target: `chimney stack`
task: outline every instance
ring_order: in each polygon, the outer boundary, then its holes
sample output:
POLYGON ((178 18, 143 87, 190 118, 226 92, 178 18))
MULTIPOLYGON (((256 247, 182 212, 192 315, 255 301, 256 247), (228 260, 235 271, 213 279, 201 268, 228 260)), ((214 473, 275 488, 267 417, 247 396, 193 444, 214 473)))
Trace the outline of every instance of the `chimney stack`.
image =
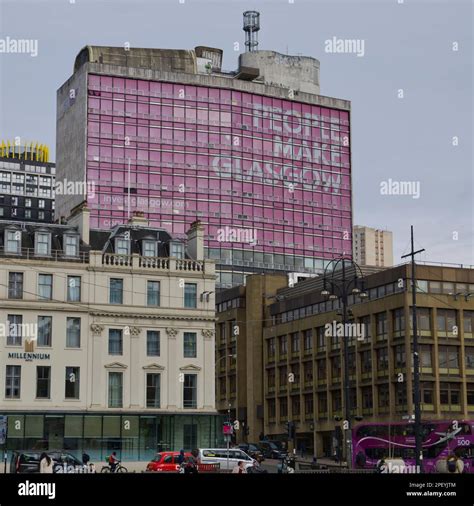
POLYGON ((187 232, 187 252, 190 257, 195 260, 204 260, 204 227, 202 223, 198 220, 191 224, 190 228, 187 232))

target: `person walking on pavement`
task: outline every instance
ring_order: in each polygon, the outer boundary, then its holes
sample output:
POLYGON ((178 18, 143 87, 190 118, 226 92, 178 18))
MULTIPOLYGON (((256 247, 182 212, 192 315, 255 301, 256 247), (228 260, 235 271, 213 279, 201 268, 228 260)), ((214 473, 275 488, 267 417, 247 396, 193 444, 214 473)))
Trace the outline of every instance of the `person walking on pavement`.
POLYGON ((184 462, 185 460, 185 456, 184 449, 181 449, 179 454, 176 460, 177 464, 181 466, 184 462))
POLYGON ((53 473, 53 462, 51 458, 47 454, 43 452, 40 457, 40 473, 53 473))
POLYGON ((235 474, 247 474, 247 470, 245 468, 243 461, 239 461, 237 465, 233 468, 232 473, 235 474))
POLYGON ((462 473, 464 469, 464 462, 459 457, 454 454, 447 456, 447 470, 449 473, 458 474, 462 473))

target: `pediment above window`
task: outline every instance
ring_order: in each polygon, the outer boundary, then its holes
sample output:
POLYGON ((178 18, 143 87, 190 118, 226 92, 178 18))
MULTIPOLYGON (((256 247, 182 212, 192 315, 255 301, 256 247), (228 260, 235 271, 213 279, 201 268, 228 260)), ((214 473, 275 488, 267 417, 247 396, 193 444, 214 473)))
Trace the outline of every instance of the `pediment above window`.
POLYGON ((112 362, 114 363, 106 364, 104 367, 108 369, 126 369, 129 367, 125 364, 123 364, 119 362, 112 362))
POLYGON ((193 365, 194 364, 190 364, 180 367, 180 370, 183 371, 200 371, 201 369, 201 367, 193 365))
POLYGON ((152 364, 151 364, 143 366, 143 369, 146 370, 152 370, 161 371, 165 370, 165 367, 161 365, 154 363, 152 364))

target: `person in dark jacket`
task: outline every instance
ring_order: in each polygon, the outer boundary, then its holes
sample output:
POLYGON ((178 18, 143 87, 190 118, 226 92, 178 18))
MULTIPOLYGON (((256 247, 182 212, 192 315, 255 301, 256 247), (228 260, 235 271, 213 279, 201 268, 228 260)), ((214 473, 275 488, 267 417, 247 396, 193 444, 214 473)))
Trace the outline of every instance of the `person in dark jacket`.
POLYGON ((179 454, 176 460, 177 464, 181 466, 184 462, 185 460, 185 456, 184 449, 181 449, 179 454))

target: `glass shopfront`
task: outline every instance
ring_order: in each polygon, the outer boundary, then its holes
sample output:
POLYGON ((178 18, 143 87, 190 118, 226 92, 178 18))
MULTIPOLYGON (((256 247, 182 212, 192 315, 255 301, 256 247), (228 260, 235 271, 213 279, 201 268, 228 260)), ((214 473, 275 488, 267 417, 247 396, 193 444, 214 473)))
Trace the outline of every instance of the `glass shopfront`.
POLYGON ((148 461, 159 451, 190 450, 201 447, 221 447, 225 446, 222 434, 223 415, 201 414, 82 414, 60 414, 0 413, 8 417, 7 450, 64 450, 80 458, 83 452, 88 453, 93 461, 103 461, 112 451, 116 451, 119 459, 126 461, 148 461))

